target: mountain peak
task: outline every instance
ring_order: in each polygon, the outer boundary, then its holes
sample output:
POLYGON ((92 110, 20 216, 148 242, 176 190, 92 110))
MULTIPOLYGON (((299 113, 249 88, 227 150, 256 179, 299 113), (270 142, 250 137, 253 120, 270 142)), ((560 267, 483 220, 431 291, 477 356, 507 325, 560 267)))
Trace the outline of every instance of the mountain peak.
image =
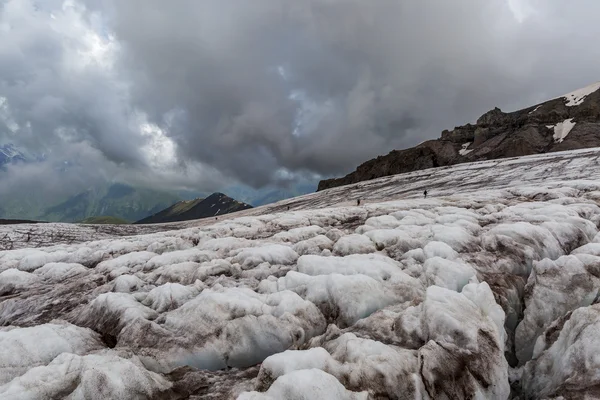
POLYGON ((144 224, 161 223, 191 220, 213 217, 247 209, 253 207, 245 203, 240 202, 220 192, 216 192, 203 199, 201 198, 189 201, 181 201, 151 216, 136 222, 136 224, 144 224))

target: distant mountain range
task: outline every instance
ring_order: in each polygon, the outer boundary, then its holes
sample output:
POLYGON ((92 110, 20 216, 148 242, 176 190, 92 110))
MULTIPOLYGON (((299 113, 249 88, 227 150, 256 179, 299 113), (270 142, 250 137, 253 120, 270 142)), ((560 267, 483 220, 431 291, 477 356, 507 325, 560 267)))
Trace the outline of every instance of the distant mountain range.
POLYGON ((234 199, 221 193, 214 193, 206 198, 202 198, 186 201, 181 201, 151 216, 136 222, 136 224, 147 224, 172 222, 198 219, 218 216, 246 209, 252 208, 252 206, 234 199))
POLYGON ((318 190, 322 190, 385 176, 461 163, 520 156, 600 146, 600 82, 565 95, 518 111, 506 113, 497 108, 486 113, 478 119, 476 123, 458 127, 451 131, 443 131, 440 139, 426 141, 412 148, 401 150, 394 150, 387 155, 378 157, 362 164, 353 172, 341 178, 324 180, 319 183, 318 190))
POLYGON ((148 189, 136 188, 128 185, 117 183, 106 187, 94 188, 71 197, 61 203, 46 209, 38 218, 47 221, 66 221, 73 222, 80 221, 93 216, 112 216, 130 222, 136 221, 161 210, 180 200, 176 194, 148 189))
MULTIPOLYGON (((212 201, 217 197, 226 195, 186 190, 175 191, 140 188, 121 183, 106 183, 104 184, 95 184, 88 189, 75 195, 67 194, 51 200, 38 190, 32 189, 28 194, 23 191, 19 193, 4 191, 0 197, 0 218, 9 219, 57 222, 73 222, 92 221, 87 223, 103 223, 107 217, 131 223, 145 219, 173 206, 171 218, 184 212, 179 207, 193 207, 198 200, 187 201, 193 199, 212 201), (88 219, 92 217, 103 217, 98 220, 88 219)), ((238 184, 222 189, 231 200, 231 205, 222 204, 220 214, 227 213, 229 208, 236 210, 244 207, 259 206, 312 192, 316 189, 316 184, 311 182, 303 182, 284 188, 273 186, 257 189, 238 184), (238 206, 233 199, 239 199, 238 206)), ((32 155, 10 143, 0 146, 0 175, 5 172, 7 166, 23 163, 34 163, 43 161, 46 156, 32 155)), ((201 218, 214 215, 207 209, 203 211, 206 205, 211 203, 204 203, 181 218, 201 218)), ((71 168, 71 163, 67 160, 56 169, 58 174, 64 168, 71 168)))

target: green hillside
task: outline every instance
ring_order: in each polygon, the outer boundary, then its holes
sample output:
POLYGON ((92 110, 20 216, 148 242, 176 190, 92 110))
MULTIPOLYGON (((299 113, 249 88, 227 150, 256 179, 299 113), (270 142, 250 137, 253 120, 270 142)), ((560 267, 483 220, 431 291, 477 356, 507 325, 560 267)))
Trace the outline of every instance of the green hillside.
POLYGON ((144 218, 172 205, 181 199, 177 195, 167 192, 163 192, 150 189, 136 188, 122 184, 114 184, 98 189, 92 189, 69 198, 61 203, 46 209, 37 219, 54 222, 72 222, 81 221, 93 216, 110 216, 127 221, 135 221, 144 218))
POLYGON ((79 222, 82 224, 104 224, 113 225, 128 224, 129 222, 123 219, 118 218, 110 216, 98 216, 94 217, 89 217, 79 222))
POLYGON ((137 221, 136 224, 144 224, 161 223, 191 220, 218 216, 247 209, 253 207, 245 203, 240 202, 221 193, 214 193, 204 199, 198 199, 187 201, 181 201, 168 208, 141 220, 137 221))

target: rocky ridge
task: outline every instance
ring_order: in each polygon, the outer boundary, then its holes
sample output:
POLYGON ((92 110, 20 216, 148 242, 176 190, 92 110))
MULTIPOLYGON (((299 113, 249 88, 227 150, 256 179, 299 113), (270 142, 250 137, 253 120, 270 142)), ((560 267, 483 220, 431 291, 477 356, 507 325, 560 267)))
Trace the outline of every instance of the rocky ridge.
POLYGON ((188 201, 181 201, 155 214, 136 222, 136 224, 145 224, 162 223, 192 220, 211 217, 218 217, 218 216, 251 208, 251 205, 238 201, 221 193, 214 193, 204 199, 200 198, 188 201))
POLYGON ((412 148, 392 151, 387 155, 378 157, 362 164, 353 172, 341 178, 330 179, 321 181, 318 186, 318 191, 385 176, 462 163, 594 147, 600 146, 600 82, 568 94, 518 111, 506 113, 496 108, 482 115, 475 124, 470 124, 443 131, 439 139, 426 141, 412 148))

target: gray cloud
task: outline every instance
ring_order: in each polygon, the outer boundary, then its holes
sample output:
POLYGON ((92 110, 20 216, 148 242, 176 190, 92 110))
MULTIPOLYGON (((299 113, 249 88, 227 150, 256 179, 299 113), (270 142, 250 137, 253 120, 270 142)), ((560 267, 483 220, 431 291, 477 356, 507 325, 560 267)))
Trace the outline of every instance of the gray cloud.
POLYGON ((565 15, 563 2, 538 2, 530 6, 539 12, 519 24, 505 0, 459 0, 450 2, 405 0, 344 1, 310 0, 291 2, 283 0, 233 1, 208 0, 171 2, 140 0, 114 3, 114 29, 125 49, 122 68, 133 72, 135 104, 148 111, 158 124, 169 109, 185 110, 179 124, 168 127, 167 132, 180 146, 180 156, 206 162, 227 173, 259 185, 271 179, 278 166, 293 170, 305 169, 325 175, 345 172, 372 156, 438 136, 441 129, 469 121, 494 106, 517 108, 598 79, 596 68, 599 53, 583 36, 594 37, 599 31, 589 7, 600 8, 595 2, 580 2, 588 8, 568 7, 565 15), (292 133, 298 121, 299 109, 305 109, 305 128, 297 136, 292 133))
POLYGON ((109 161, 131 165, 142 164, 142 159, 139 150, 143 142, 141 136, 128 128, 128 99, 121 82, 114 72, 100 65, 87 54, 96 38, 86 36, 90 31, 81 19, 82 10, 76 4, 62 8, 59 2, 41 2, 41 7, 30 1, 7 0, 3 4, 1 19, 3 26, 3 35, 9 39, 0 41, 0 95, 6 99, 11 117, 20 128, 13 133, 11 140, 39 152, 49 148, 58 148, 75 143, 88 142, 101 151, 109 161))
POLYGON ((184 0, 173 2, 158 0, 73 0, 74 8, 65 8, 62 1, 43 1, 36 12, 31 1, 0 0, 0 34, 11 38, 0 42, 0 97, 7 98, 8 110, 0 114, 5 124, 5 141, 9 139, 37 149, 50 148, 55 152, 84 142, 101 154, 91 168, 103 168, 126 179, 161 185, 215 187, 237 181, 259 186, 308 174, 331 175, 346 173, 373 156, 439 136, 440 130, 471 121, 490 108, 517 109, 567 92, 599 79, 600 48, 595 45, 600 29, 595 19, 600 7, 594 0, 583 0, 567 4, 560 0, 370 0, 184 0), (165 168, 151 164, 147 149, 152 141, 138 129, 136 116, 142 115, 172 141, 175 160, 165 168), (105 44, 109 67, 99 61, 77 66, 91 39, 85 32, 95 32, 105 44), (63 28, 53 28, 50 14, 63 19, 63 28), (9 119, 19 125, 18 135, 11 130, 9 119))

